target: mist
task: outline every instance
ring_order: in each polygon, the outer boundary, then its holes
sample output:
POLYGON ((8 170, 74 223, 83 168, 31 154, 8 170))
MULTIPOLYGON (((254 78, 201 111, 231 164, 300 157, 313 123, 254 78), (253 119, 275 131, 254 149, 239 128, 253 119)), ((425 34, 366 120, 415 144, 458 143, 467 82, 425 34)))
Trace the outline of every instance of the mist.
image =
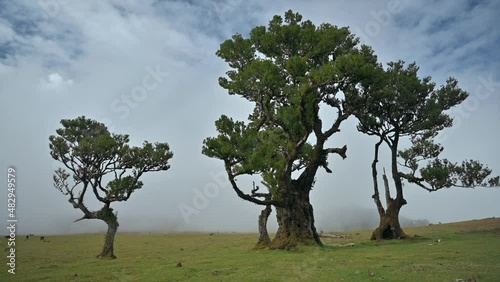
MULTIPOLYGON (((235 223, 231 222, 219 224, 208 222, 204 225, 189 228, 185 226, 181 219, 166 216, 156 215, 151 215, 146 217, 129 215, 122 216, 118 213, 120 226, 119 228, 120 232, 158 233, 185 232, 225 232, 248 233, 256 233, 257 229, 257 215, 248 216, 240 219, 235 223), (255 224, 249 223, 253 220, 255 224)), ((372 229, 377 227, 379 219, 375 209, 361 208, 345 209, 335 209, 330 212, 317 215, 316 228, 325 232, 344 232, 348 231, 372 229)), ((107 225, 103 222, 99 220, 85 220, 77 222, 72 222, 78 218, 67 216, 60 216, 55 220, 30 223, 29 226, 21 225, 19 229, 19 234, 54 235, 80 234, 83 233, 104 233, 107 229, 107 225)), ((425 219, 411 219, 401 216, 400 221, 402 227, 421 226, 429 225, 429 221, 425 219)), ((268 224, 268 230, 276 233, 277 227, 275 212, 269 217, 268 224)))

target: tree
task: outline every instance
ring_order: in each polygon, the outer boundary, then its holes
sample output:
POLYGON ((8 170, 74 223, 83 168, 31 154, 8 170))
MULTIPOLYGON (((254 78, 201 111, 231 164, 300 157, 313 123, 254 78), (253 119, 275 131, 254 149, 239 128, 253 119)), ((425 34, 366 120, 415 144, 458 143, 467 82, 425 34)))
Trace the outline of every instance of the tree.
MULTIPOLYGON (((313 210, 309 197, 319 167, 330 173, 327 160, 329 154, 336 154, 346 159, 346 147, 328 147, 325 142, 334 134, 340 131, 340 124, 350 116, 348 98, 341 93, 344 89, 353 87, 372 70, 376 57, 368 46, 358 46, 358 39, 345 27, 341 28, 325 23, 317 27, 310 21, 302 21, 302 16, 289 10, 283 18, 277 15, 269 22, 268 28, 261 26, 253 28, 248 39, 239 34, 222 43, 216 54, 227 62, 230 68, 226 77, 219 77, 219 84, 231 95, 239 95, 255 105, 253 113, 248 116, 248 122, 238 121, 223 115, 215 123, 219 136, 205 139, 202 151, 206 156, 222 160, 232 187, 239 197, 255 204, 275 207, 278 221, 278 231, 269 248, 292 248, 300 244, 322 244, 315 228, 313 210), (237 178, 244 175, 258 175, 269 192, 259 193, 259 186, 244 189, 237 182, 237 178), (320 109, 331 108, 337 112, 336 119, 325 125, 320 116, 320 109)), ((269 209, 259 218, 267 220, 269 209)))
POLYGON ((63 167, 56 170, 53 178, 55 188, 69 197, 69 201, 75 209, 80 209, 84 215, 75 222, 85 219, 98 219, 104 221, 108 227, 102 252, 97 257, 102 258, 115 258, 113 245, 118 226, 117 215, 110 206, 113 202, 127 201, 133 192, 143 187, 143 182, 139 180, 144 173, 155 171, 167 171, 170 167, 168 162, 173 156, 167 143, 157 143, 153 144, 145 141, 142 147, 132 147, 128 145, 129 139, 128 135, 114 134, 110 133, 105 125, 82 116, 75 119, 61 119, 62 128, 56 130, 57 135, 50 135, 50 154, 56 160, 62 163, 63 167), (90 192, 103 205, 101 209, 94 211, 89 210, 84 201, 90 192))
POLYGON ((458 164, 438 157, 444 148, 439 144, 435 143, 434 139, 441 130, 452 126, 453 119, 445 112, 468 98, 468 93, 459 88, 457 80, 450 77, 444 86, 437 89, 429 76, 422 79, 417 76, 418 68, 414 62, 406 67, 403 61, 389 62, 387 70, 379 69, 379 76, 352 91, 357 93, 358 105, 354 113, 359 120, 358 130, 363 133, 377 137, 379 141, 375 144, 374 157, 371 167, 374 189, 373 197, 380 217, 379 225, 372 234, 372 239, 407 238, 399 223, 399 212, 403 205, 408 204, 403 194, 404 183, 412 184, 431 192, 450 187, 462 187, 466 188, 499 186, 499 177, 488 178, 492 171, 488 167, 475 160, 468 160, 458 164), (386 204, 385 209, 382 203, 378 187, 377 164, 379 160, 379 149, 382 144, 386 144, 390 152, 392 182, 396 192, 395 198, 391 197, 389 180, 384 171, 383 180, 386 204))

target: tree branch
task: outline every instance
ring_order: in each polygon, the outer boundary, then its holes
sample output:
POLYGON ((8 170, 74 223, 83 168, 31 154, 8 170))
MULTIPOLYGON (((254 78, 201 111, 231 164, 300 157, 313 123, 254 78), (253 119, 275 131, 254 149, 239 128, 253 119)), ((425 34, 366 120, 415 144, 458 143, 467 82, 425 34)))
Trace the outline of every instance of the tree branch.
POLYGON ((383 138, 380 138, 380 141, 375 144, 375 151, 374 158, 372 164, 372 176, 374 187, 374 193, 372 197, 373 198, 375 202, 380 216, 382 216, 385 214, 385 210, 380 200, 378 185, 377 168, 378 159, 379 149, 380 146, 383 141, 383 138))
POLYGON ((323 134, 325 138, 328 138, 336 132, 340 131, 340 129, 339 128, 341 123, 349 117, 349 114, 344 114, 340 108, 339 106, 338 109, 338 116, 336 120, 332 125, 330 129, 329 129, 323 134))
POLYGON ((383 179, 385 190, 386 205, 389 206, 390 204, 393 200, 390 195, 390 188, 388 179, 386 175, 385 168, 383 170, 383 179))
POLYGON ((343 159, 347 158, 346 152, 347 150, 347 146, 345 145, 341 148, 328 148, 323 150, 324 154, 336 153, 336 154, 340 155, 343 159))
POLYGON ((243 199, 259 205, 272 205, 280 207, 284 206, 283 202, 275 200, 260 200, 255 198, 248 194, 246 194, 237 186, 235 178, 233 174, 232 173, 231 168, 228 161, 224 159, 226 171, 228 175, 228 177, 233 189, 237 194, 239 197, 243 199))

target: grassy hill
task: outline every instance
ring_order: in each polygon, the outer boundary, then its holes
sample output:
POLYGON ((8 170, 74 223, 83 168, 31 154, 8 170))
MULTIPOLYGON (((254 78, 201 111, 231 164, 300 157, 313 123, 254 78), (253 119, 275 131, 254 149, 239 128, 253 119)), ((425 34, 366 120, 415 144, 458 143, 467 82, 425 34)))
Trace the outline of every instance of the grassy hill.
POLYGON ((472 277, 478 281, 500 281, 500 218, 487 219, 404 229, 411 239, 380 242, 369 241, 370 230, 346 233, 347 238, 322 238, 325 248, 305 247, 295 251, 252 250, 257 238, 257 234, 242 234, 216 233, 212 235, 200 233, 156 234, 141 234, 117 233, 115 245, 116 260, 101 260, 95 259, 103 243, 103 234, 90 234, 48 237, 44 242, 35 237, 25 241, 19 234, 16 255, 16 275, 8 274, 6 264, 2 263, 0 281, 192 281, 456 281, 460 278, 467 282, 472 277), (183 267, 176 267, 182 261, 183 267))

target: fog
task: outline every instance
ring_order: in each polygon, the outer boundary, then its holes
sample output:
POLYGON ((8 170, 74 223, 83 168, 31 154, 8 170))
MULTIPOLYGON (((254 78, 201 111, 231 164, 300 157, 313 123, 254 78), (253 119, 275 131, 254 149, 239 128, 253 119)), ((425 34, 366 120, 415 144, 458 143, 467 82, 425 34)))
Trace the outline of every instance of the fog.
MULTIPOLYGON (((215 53, 221 43, 237 33, 247 36, 252 27, 267 24, 273 15, 280 14, 291 8, 316 24, 327 22, 340 26, 349 26, 362 42, 371 45, 382 63, 400 59, 420 65, 420 77, 431 75, 438 86, 444 84, 447 77, 454 76, 470 96, 463 105, 449 112, 455 119, 454 128, 445 130, 438 138, 445 148, 443 156, 452 160, 478 159, 487 164, 496 175, 500 174, 500 153, 498 149, 500 114, 500 73, 498 45, 500 38, 499 1, 362 1, 246 1, 242 0, 180 1, 36 1, 22 0, 0 2, 0 161, 1 165, 0 218, 7 224, 7 167, 16 168, 16 212, 19 234, 68 234, 105 231, 105 223, 95 220, 72 222, 82 216, 52 184, 52 173, 60 165, 49 156, 48 138, 60 125, 60 120, 84 115, 106 124, 112 132, 131 135, 131 145, 139 145, 145 140, 152 142, 168 142, 174 154, 169 171, 145 174, 143 188, 135 192, 127 202, 112 205, 118 214, 120 232, 257 232, 257 218, 262 208, 238 198, 228 184, 222 162, 201 154, 202 140, 216 134, 214 122, 222 114, 245 121, 253 106, 240 97, 228 95, 217 83, 229 68, 215 53), (139 99, 130 101, 132 91, 143 84, 144 76, 156 74, 156 85, 139 99)), ((348 145, 347 160, 333 155, 329 160, 332 175, 320 170, 311 197, 318 230, 343 232, 355 229, 373 228, 378 223, 376 207, 371 197, 373 193, 370 166, 375 140, 356 131, 356 120, 350 117, 328 143, 333 146, 348 145)), ((402 208, 401 214, 404 225, 457 221, 500 216, 500 189, 444 189, 432 194, 410 184, 404 187, 408 204, 402 208)), ((275 212, 269 217, 269 230, 276 230, 275 212)), ((101 206, 90 198, 85 201, 93 210, 101 206)), ((249 192, 252 179, 241 181, 249 192)), ((380 167, 388 167, 387 157, 382 157, 380 167)))
MULTIPOLYGON (((166 234, 174 232, 234 232, 255 233, 257 224, 256 216, 245 216, 234 222, 215 224, 212 222, 204 226, 199 226, 195 228, 187 228, 180 219, 161 215, 152 215, 145 218, 141 216, 130 216, 120 216, 119 220, 122 224, 119 232, 157 233, 166 234), (255 221, 255 227, 247 223, 255 221)), ((328 217, 320 216, 316 223, 318 231, 331 232, 344 232, 360 230, 373 229, 377 227, 379 218, 375 210, 366 208, 367 209, 337 209, 327 213, 328 217)), ((55 221, 46 222, 42 221, 32 224, 27 228, 23 228, 24 232, 21 234, 51 235, 70 234, 93 233, 106 232, 107 226, 104 222, 97 220, 89 220, 76 223, 70 224, 76 218, 67 216, 61 216, 55 221)), ((425 219, 411 219, 401 216, 399 221, 403 227, 420 226, 425 226, 431 223, 425 219)), ((276 221, 272 215, 269 220, 268 227, 268 232, 276 232, 277 228, 276 221)))

